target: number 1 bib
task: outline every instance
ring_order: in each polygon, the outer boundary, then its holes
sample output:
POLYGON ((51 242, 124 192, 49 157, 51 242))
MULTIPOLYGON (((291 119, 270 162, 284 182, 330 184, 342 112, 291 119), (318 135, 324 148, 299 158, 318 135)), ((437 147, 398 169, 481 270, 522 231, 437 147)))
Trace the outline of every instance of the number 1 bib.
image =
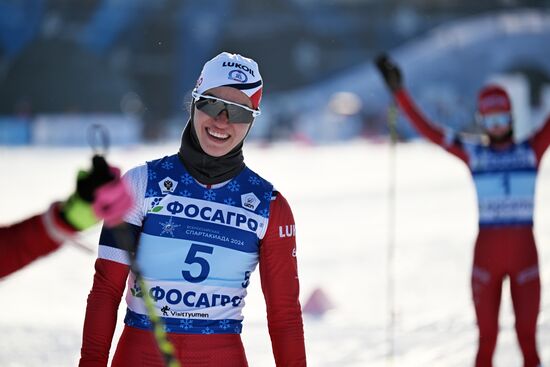
POLYGON ((469 166, 472 172, 478 198, 479 220, 480 226, 508 225, 521 224, 532 225, 533 219, 535 188, 537 169, 536 157, 529 144, 525 142, 514 146, 506 151, 496 151, 488 147, 478 146, 466 147, 470 160, 469 166))

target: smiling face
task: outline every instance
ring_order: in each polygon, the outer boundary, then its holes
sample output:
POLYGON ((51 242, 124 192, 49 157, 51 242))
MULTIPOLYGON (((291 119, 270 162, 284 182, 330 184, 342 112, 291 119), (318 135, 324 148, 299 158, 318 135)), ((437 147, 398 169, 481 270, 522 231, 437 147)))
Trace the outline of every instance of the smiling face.
MULTIPOLYGON (((215 157, 221 157, 228 153, 240 143, 245 137, 250 127, 250 124, 240 123, 230 123, 228 120, 227 111, 222 111, 217 117, 211 117, 195 107, 193 121, 195 130, 201 147, 206 154, 215 157)), ((231 87, 215 87, 203 93, 209 95, 250 107, 253 107, 250 98, 245 94, 239 90, 231 87)))

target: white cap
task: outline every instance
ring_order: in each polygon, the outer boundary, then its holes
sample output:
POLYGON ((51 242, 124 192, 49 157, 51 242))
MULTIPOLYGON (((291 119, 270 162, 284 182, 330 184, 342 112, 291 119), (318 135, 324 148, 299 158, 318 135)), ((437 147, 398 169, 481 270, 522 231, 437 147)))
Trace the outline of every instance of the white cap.
POLYGON ((223 52, 218 55, 204 64, 203 68, 195 86, 194 92, 201 94, 210 89, 222 86, 229 86, 240 90, 250 98, 254 109, 258 109, 261 100, 263 83, 257 64, 254 60, 242 56, 238 54, 232 54, 227 52, 223 52))

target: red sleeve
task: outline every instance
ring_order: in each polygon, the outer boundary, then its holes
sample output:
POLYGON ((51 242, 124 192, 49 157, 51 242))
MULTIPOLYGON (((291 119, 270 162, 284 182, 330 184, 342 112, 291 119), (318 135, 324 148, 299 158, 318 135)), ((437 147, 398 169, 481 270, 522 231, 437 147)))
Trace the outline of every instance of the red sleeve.
POLYGON ((540 130, 538 130, 531 139, 531 144, 539 162, 540 162, 544 153, 550 144, 550 116, 549 116, 540 130))
POLYGON ((48 254, 59 248, 64 239, 68 237, 75 232, 70 226, 62 221, 59 211, 58 205, 54 204, 46 213, 32 217, 16 224, 6 227, 0 228, 0 278, 6 276, 27 265, 40 257, 48 254))
POLYGON ((468 158, 467 154, 462 147, 462 144, 456 139, 446 136, 442 130, 438 128, 424 116, 415 104, 412 99, 404 88, 402 88, 396 92, 394 96, 401 109, 405 114, 419 133, 434 143, 442 147, 465 162, 468 163, 468 158))
POLYGON ((302 317, 299 299, 299 285, 296 252, 295 223, 289 204, 281 194, 276 193, 276 198, 271 202, 269 222, 266 234, 260 244, 260 273, 262 289, 266 303, 268 324, 276 366, 294 367, 306 366, 306 360, 302 317))
POLYGON ((117 319, 117 314, 122 295, 124 291, 127 277, 129 272, 129 266, 112 261, 99 258, 96 260, 94 280, 92 289, 88 297, 83 333, 83 339, 81 351, 80 367, 106 367, 108 362, 109 353, 117 319))

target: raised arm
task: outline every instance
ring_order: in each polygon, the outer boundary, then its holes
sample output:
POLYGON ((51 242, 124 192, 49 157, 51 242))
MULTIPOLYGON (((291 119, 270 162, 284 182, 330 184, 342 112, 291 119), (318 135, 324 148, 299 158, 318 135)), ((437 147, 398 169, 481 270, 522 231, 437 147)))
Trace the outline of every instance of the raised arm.
POLYGON ((388 88, 392 94, 400 108, 418 132, 432 142, 442 147, 465 162, 469 161, 465 151, 462 147, 462 144, 452 130, 446 131, 438 127, 425 116, 416 105, 406 90, 403 86, 401 72, 399 68, 390 58, 385 55, 381 55, 376 60, 376 64, 384 79, 388 88))
POLYGON ((260 273, 262 288, 267 308, 268 325, 276 366, 295 367, 301 367, 306 366, 306 359, 301 308, 299 301, 299 286, 296 251, 295 223, 291 210, 285 198, 279 193, 275 192, 270 209, 270 218, 266 234, 261 242, 260 253, 260 273))

